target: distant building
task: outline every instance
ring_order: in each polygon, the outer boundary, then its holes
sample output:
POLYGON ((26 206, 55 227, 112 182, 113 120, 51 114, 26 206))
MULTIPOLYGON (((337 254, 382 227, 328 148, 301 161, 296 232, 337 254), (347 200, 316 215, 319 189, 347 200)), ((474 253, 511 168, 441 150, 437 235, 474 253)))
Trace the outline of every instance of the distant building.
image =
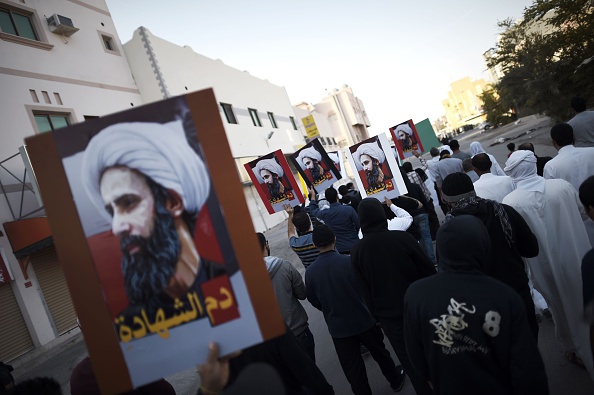
POLYGON ((0 152, 0 184, 0 219, 5 237, 0 237, 0 318, 0 361, 7 362, 32 349, 46 345, 60 336, 77 327, 76 316, 43 209, 30 174, 24 180, 25 163, 19 154, 19 147, 23 146, 25 137, 46 132, 142 104, 142 100, 131 73, 113 22, 105 2, 101 0, 90 2, 61 0, 23 1, 0 0, 0 116, 2 120, 0 152))
POLYGON ((478 124, 486 120, 486 115, 483 115, 482 102, 479 97, 487 88, 487 83, 482 79, 473 81, 469 77, 465 77, 450 84, 451 89, 448 93, 448 98, 442 102, 448 127, 454 131, 467 124, 478 124))

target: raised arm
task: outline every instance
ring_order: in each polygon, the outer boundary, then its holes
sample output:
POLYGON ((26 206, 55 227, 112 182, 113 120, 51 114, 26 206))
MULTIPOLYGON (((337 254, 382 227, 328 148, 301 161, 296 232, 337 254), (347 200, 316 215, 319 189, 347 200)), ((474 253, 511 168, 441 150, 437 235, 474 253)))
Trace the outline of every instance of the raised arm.
POLYGON ((386 197, 385 196, 384 200, 387 205, 397 218, 388 221, 388 230, 399 230, 406 231, 411 225, 413 221, 412 216, 408 212, 392 203, 391 200, 386 197))
POLYGON ((289 241, 292 237, 297 237, 297 234, 295 226, 293 223, 293 219, 294 209, 288 204, 284 204, 283 207, 287 213, 288 215, 288 226, 287 224, 288 230, 288 237, 289 241))

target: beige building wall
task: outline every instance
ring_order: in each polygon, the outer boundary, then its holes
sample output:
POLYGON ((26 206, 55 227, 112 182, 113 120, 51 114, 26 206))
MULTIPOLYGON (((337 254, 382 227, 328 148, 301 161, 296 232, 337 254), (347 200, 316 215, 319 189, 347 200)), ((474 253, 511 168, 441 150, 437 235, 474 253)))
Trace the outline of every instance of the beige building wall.
POLYGON ((482 122, 486 119, 486 115, 483 115, 482 102, 479 97, 487 88, 487 84, 483 79, 473 80, 469 77, 465 77, 450 84, 451 89, 448 93, 448 98, 442 102, 447 123, 447 127, 451 130, 455 130, 467 124, 478 124, 482 122))

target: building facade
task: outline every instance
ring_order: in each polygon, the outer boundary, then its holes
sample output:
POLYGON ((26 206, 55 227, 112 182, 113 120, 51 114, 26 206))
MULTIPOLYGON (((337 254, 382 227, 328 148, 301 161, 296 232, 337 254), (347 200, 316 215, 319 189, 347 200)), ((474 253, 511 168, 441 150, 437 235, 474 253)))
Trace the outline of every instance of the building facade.
POLYGON ((475 80, 471 80, 470 77, 465 77, 450 84, 451 89, 448 93, 448 98, 442 102, 447 123, 446 127, 453 131, 467 124, 479 124, 487 119, 483 113, 482 102, 479 96, 487 89, 487 84, 483 79, 475 80))
POLYGON ((124 52, 106 4, 103 0, 0 0, 0 114, 2 118, 0 153, 0 182, 2 186, 0 201, 0 219, 4 236, 0 238, 2 257, 0 267, 5 269, 0 282, 0 360, 6 362, 31 349, 45 345, 76 326, 76 317, 52 241, 50 228, 30 174, 25 174, 25 162, 19 153, 26 137, 142 104, 142 100, 127 63, 124 52))

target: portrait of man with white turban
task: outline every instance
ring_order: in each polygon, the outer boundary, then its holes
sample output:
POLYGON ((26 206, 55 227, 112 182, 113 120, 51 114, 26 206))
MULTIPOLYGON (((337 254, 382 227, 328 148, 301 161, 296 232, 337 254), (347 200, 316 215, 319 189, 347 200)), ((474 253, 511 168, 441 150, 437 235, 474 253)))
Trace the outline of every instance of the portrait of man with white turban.
POLYGON ((162 310, 165 321, 184 310, 196 309, 195 305, 203 300, 200 284, 225 273, 224 266, 201 258, 193 239, 197 217, 210 194, 211 182, 205 163, 189 145, 184 132, 182 120, 162 124, 138 122, 114 124, 103 129, 91 139, 83 155, 82 164, 82 184, 90 201, 110 223, 112 232, 119 240, 122 257, 121 264, 125 290, 130 304, 115 320, 120 340, 124 341, 121 328, 136 325, 136 320, 145 317, 148 322, 153 322, 162 310))
POLYGON ((297 160, 298 164, 304 171, 310 182, 315 186, 321 183, 327 179, 326 175, 327 171, 323 166, 322 157, 321 153, 312 145, 301 150, 300 151, 297 160))
POLYGON ((365 189, 368 194, 372 194, 382 190, 386 189, 386 182, 393 177, 391 175, 388 171, 387 175, 384 171, 388 169, 387 166, 383 168, 382 164, 386 161, 386 157, 385 153, 379 145, 378 141, 374 141, 361 144, 357 147, 353 155, 353 159, 354 159, 358 169, 362 169, 364 173, 366 182, 365 189))
POLYGON ((399 124, 390 128, 391 133, 396 147, 399 152, 401 159, 404 159, 413 155, 412 151, 423 151, 422 146, 419 142, 419 138, 414 123, 410 120, 399 124))

